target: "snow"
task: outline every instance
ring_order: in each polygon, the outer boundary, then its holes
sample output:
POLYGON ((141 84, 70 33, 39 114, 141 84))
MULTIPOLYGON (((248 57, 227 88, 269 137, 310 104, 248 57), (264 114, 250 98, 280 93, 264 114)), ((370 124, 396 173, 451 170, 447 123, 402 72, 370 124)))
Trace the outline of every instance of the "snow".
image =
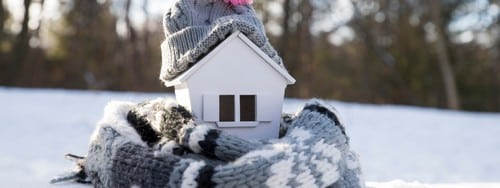
MULTIPOLYGON (((434 187, 439 188, 500 187, 500 123, 500 113, 483 113, 443 110, 428 108, 388 105, 373 105, 350 103, 328 100, 338 110, 344 122, 351 141, 351 147, 361 156, 362 168, 369 187, 397 188, 402 187, 421 188, 434 187)), ((62 157, 65 153, 85 155, 87 143, 95 124, 102 114, 105 104, 112 100, 121 100, 137 102, 160 97, 174 97, 170 93, 120 93, 116 92, 5 88, 0 87, 0 117, 2 121, 0 128, 0 187, 89 187, 73 184, 51 185, 47 182, 54 176, 71 169, 73 164, 62 157)), ((304 104, 306 100, 287 99, 284 106, 284 112, 293 113, 304 104)))

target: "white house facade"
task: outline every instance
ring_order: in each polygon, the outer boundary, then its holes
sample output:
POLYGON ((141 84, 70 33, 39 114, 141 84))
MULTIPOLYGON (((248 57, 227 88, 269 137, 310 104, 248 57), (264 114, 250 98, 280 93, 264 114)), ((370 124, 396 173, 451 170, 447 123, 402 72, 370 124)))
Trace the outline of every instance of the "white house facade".
POLYGON ((207 122, 216 124, 218 128, 222 129, 226 132, 245 138, 260 139, 277 138, 279 133, 279 126, 286 86, 295 82, 294 78, 290 76, 286 70, 278 65, 272 60, 240 32, 235 32, 191 68, 166 84, 170 86, 175 86, 175 94, 178 102, 190 110, 197 118, 207 122))

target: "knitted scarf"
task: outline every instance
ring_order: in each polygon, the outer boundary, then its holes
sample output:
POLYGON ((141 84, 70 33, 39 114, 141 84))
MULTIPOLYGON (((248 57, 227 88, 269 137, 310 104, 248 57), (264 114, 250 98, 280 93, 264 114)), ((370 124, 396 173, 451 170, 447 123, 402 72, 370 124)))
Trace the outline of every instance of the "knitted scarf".
POLYGON ((364 187, 357 155, 350 150, 345 130, 334 109, 321 101, 314 99, 310 101, 295 115, 283 115, 280 139, 259 141, 245 140, 225 133, 212 125, 199 121, 183 107, 170 100, 158 99, 137 104, 125 102, 112 102, 107 105, 104 116, 97 126, 92 136, 87 156, 78 160, 78 181, 89 181, 96 187, 268 187, 334 187, 339 188, 364 187))

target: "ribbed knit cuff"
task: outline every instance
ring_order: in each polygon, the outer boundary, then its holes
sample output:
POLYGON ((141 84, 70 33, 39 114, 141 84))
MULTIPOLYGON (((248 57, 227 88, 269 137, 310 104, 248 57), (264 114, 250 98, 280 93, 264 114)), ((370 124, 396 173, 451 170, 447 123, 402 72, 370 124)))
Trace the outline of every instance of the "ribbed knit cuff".
POLYGON ((189 64, 194 62, 194 60, 190 61, 179 61, 179 59, 189 51, 196 47, 196 46, 207 34, 207 29, 202 27, 189 27, 182 30, 176 33, 170 35, 165 39, 161 45, 162 57, 162 65, 161 69, 160 78, 165 81, 175 77, 180 73, 184 71, 188 68, 189 64))
POLYGON ((85 172, 96 187, 131 187, 135 186, 146 187, 163 187, 168 184, 170 174, 177 163, 182 159, 171 154, 166 154, 159 157, 155 154, 156 152, 150 147, 133 143, 110 127, 99 128, 98 134, 90 144, 84 168, 85 172))
POLYGON ((338 118, 336 110, 334 108, 320 100, 316 99, 312 99, 306 103, 303 109, 298 114, 294 119, 292 123, 289 127, 285 137, 289 137, 293 132, 291 131, 305 130, 309 131, 314 137, 308 138, 308 142, 318 142, 324 140, 330 143, 335 143, 340 146, 344 147, 348 147, 348 143, 349 141, 344 128, 342 121, 338 118))

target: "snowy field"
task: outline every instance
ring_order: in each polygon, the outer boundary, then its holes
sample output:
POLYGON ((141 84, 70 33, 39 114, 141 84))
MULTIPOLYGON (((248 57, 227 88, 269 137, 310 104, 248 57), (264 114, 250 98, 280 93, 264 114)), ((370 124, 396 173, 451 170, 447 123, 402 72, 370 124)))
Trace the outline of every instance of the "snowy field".
MULTIPOLYGON (((370 105, 329 101, 340 113, 346 125, 347 132, 351 139, 351 146, 361 157, 362 167, 369 187, 395 187, 426 188, 430 187, 443 188, 452 187, 457 188, 467 187, 500 188, 500 113, 477 113, 453 111, 414 107, 382 105, 370 105)), ((88 140, 95 124, 99 119, 107 102, 113 100, 139 101, 161 97, 173 97, 172 94, 123 93, 84 91, 0 88, 1 122, 0 131, 0 187, 83 187, 76 185, 48 185, 49 178, 71 168, 72 164, 63 158, 64 153, 85 154, 88 140)), ((289 99, 284 106, 284 111, 293 112, 300 108, 306 101, 289 99)))

